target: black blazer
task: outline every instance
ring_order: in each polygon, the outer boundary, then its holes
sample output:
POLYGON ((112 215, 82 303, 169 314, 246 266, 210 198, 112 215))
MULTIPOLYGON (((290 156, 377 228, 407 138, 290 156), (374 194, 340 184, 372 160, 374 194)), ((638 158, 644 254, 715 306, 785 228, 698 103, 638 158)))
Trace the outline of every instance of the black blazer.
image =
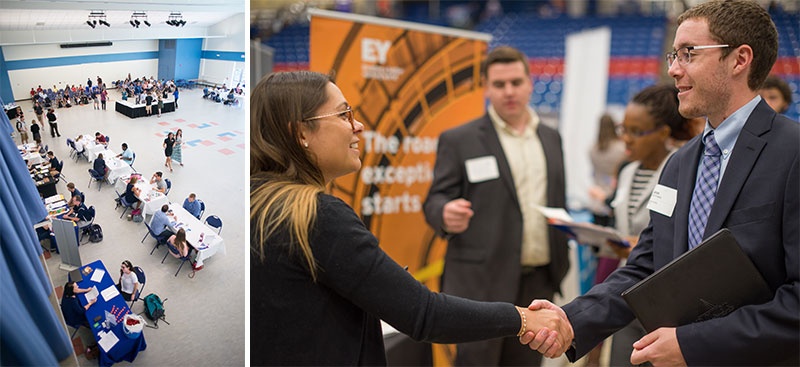
MULTIPOLYGON (((688 365, 800 365, 800 282, 800 263, 798 253, 800 245, 800 124, 776 113, 762 100, 749 117, 739 135, 718 190, 708 221, 704 238, 723 228, 729 228, 774 292, 774 299, 766 304, 745 306, 724 317, 678 327, 677 336, 683 356, 688 365)), ((634 317, 620 295, 626 289, 688 250, 688 215, 702 144, 700 135, 691 140, 669 160, 659 180, 660 184, 677 190, 677 200, 672 217, 651 211, 650 224, 643 231, 626 265, 612 274, 606 281, 564 307, 575 331, 575 347, 566 353, 571 361, 583 355, 610 334, 629 323, 634 317)))
MULTIPOLYGON (((443 208, 446 203, 459 197, 471 201, 474 214, 466 231, 450 237, 445 260, 443 292, 473 299, 512 302, 516 300, 521 272, 522 213, 520 207, 528 203, 519 203, 510 169, 492 121, 487 114, 480 118, 442 133, 439 139, 432 185, 423 206, 425 217, 430 226, 443 235, 443 208), (470 159, 494 155, 499 169, 500 178, 471 184, 467 177, 465 162, 470 159)), ((540 123, 536 132, 544 152, 547 169, 547 206, 565 207, 565 180, 561 139, 557 131, 540 123)), ((549 268, 553 289, 560 290, 560 284, 569 267, 567 240, 563 233, 548 227, 551 261, 549 268)))

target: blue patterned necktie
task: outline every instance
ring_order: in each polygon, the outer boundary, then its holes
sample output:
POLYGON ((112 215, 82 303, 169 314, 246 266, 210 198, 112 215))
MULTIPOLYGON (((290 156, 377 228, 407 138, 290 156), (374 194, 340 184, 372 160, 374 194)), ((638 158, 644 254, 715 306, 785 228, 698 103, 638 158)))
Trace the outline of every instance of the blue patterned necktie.
POLYGON ((714 137, 714 132, 712 129, 704 139, 705 149, 697 181, 694 189, 690 207, 688 229, 688 237, 689 249, 692 249, 702 241, 709 214, 714 202, 720 174, 721 162, 721 150, 714 137))

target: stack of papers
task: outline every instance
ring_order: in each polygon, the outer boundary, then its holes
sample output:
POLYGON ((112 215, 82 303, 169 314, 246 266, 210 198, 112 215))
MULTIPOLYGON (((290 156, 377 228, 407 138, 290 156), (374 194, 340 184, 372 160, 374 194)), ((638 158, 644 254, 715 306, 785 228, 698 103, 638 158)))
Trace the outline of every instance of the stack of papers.
POLYGON ((623 235, 615 229, 611 227, 606 227, 584 222, 574 222, 571 216, 562 208, 554 208, 537 206, 537 209, 547 218, 548 224, 566 233, 577 242, 582 245, 588 245, 600 247, 600 252, 597 256, 610 257, 617 257, 614 252, 609 246, 608 241, 612 241, 620 246, 627 247, 629 246, 628 242, 623 239, 623 235))
POLYGON ((103 350, 108 353, 113 346, 119 341, 118 337, 111 331, 102 331, 98 333, 98 339, 99 337, 98 343, 103 350))

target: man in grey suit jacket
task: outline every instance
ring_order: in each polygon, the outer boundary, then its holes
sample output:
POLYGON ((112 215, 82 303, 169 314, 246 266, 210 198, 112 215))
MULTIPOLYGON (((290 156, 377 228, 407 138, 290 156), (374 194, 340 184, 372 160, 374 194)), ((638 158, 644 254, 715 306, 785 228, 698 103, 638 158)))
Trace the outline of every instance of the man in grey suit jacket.
MULTIPOLYGON (((502 301, 525 305, 535 298, 552 299, 569 267, 566 236, 548 227, 545 218, 536 210, 535 205, 565 207, 565 184, 561 140, 557 131, 540 123, 538 116, 528 105, 532 89, 527 60, 524 54, 510 47, 499 47, 490 52, 481 70, 487 98, 491 105, 485 116, 443 133, 439 139, 433 182, 423 207, 427 222, 440 234, 449 240, 444 269, 442 290, 446 293, 483 301, 502 301)), ((539 365, 542 355, 530 351, 514 337, 458 345, 455 365, 539 365)))
MULTIPOLYGON (((704 133, 691 140, 668 160, 655 192, 660 191, 661 202, 650 202, 650 224, 643 231, 626 265, 615 272, 605 282, 563 307, 576 336, 566 356, 574 361, 611 333, 630 322, 635 317, 619 294, 688 250, 691 227, 703 220, 690 220, 695 187, 702 181, 699 177, 705 145, 715 145, 708 136, 713 135, 722 154, 717 188, 701 238, 706 238, 722 228, 728 227, 774 293, 772 300, 763 304, 743 306, 723 317, 676 327, 661 327, 634 343, 631 364, 650 362, 655 366, 704 365, 800 365, 800 264, 798 252, 800 247, 800 124, 775 113, 757 92, 777 58, 777 33, 768 13, 753 1, 715 1, 697 5, 680 16, 673 46, 676 51, 668 54, 669 72, 679 89, 680 113, 687 118, 707 116, 704 133)), ((555 307, 534 302, 531 307, 555 307)))

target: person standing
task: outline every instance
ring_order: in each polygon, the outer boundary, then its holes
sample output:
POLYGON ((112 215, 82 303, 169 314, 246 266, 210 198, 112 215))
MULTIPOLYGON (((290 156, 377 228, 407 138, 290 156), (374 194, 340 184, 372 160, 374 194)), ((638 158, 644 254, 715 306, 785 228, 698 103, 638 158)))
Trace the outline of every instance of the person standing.
POLYGON ((166 158, 165 161, 165 166, 169 168, 171 173, 173 170, 171 157, 173 153, 173 148, 176 141, 173 133, 169 132, 168 136, 164 140, 162 146, 164 149, 164 153, 166 158))
POLYGON ((43 129, 44 127, 43 123, 44 119, 44 110, 40 102, 38 102, 38 101, 34 103, 34 110, 36 117, 36 119, 43 129))
POLYGON ((33 120, 30 127, 30 130, 32 134, 34 141, 38 144, 36 145, 41 145, 41 140, 40 127, 36 120, 33 120))
MULTIPOLYGON (((642 232, 625 265, 587 293, 563 307, 576 336, 566 350, 568 359, 574 362, 601 340, 633 320, 634 315, 619 294, 723 228, 728 228, 773 292, 772 299, 762 304, 742 306, 721 317, 674 327, 660 327, 634 343, 630 361, 633 365, 649 362, 656 366, 704 365, 800 365, 800 233, 797 229, 800 217, 800 124, 775 112, 757 92, 778 58, 778 34, 768 12, 754 1, 736 0, 715 0, 696 5, 678 17, 672 52, 667 53, 668 72, 678 88, 679 112, 686 118, 707 117, 703 133, 689 141, 668 160, 659 179, 659 192, 675 199, 663 201, 650 212, 649 224, 642 232)), ((533 302, 531 309, 557 306, 533 302)), ((532 344, 531 348, 539 350, 547 347, 532 344)))
POLYGON ((160 94, 159 93, 157 100, 157 107, 158 117, 161 117, 162 109, 163 111, 164 104, 163 100, 160 94))
POLYGON ((179 90, 177 86, 174 87, 173 95, 175 100, 174 103, 175 109, 179 109, 178 108, 179 90))
POLYGON ((184 144, 182 133, 182 129, 178 129, 175 134, 175 140, 171 157, 171 160, 180 164, 180 166, 185 166, 182 162, 182 147, 184 144))
POLYGON ((60 133, 58 130, 57 117, 55 113, 53 108, 49 108, 46 116, 48 120, 50 129, 51 137, 57 137, 55 136, 61 137, 60 133))
POLYGON ((18 118, 16 122, 16 128, 20 136, 21 144, 28 144, 29 140, 28 133, 28 129, 26 125, 27 125, 24 119, 24 115, 19 115, 18 118))
POLYGON ((145 100, 145 107, 146 113, 148 116, 152 114, 152 106, 153 98, 149 89, 146 93, 145 100))
POLYGON ((103 87, 100 93, 100 98, 102 110, 106 110, 107 104, 108 93, 105 87, 103 87))
MULTIPOLYGON (((533 299, 552 299, 569 267, 567 239, 564 234, 548 226, 544 217, 534 206, 565 207, 566 203, 564 170, 561 138, 556 130, 543 124, 528 103, 533 89, 526 56, 515 48, 500 46, 491 51, 480 69, 486 96, 490 103, 487 113, 478 119, 442 133, 439 139, 433 181, 423 207, 427 223, 440 235, 449 239, 441 285, 444 293, 478 300, 518 303, 533 299)), ((519 340, 514 337, 458 344, 455 365, 540 365, 541 356, 520 345, 519 340)))

